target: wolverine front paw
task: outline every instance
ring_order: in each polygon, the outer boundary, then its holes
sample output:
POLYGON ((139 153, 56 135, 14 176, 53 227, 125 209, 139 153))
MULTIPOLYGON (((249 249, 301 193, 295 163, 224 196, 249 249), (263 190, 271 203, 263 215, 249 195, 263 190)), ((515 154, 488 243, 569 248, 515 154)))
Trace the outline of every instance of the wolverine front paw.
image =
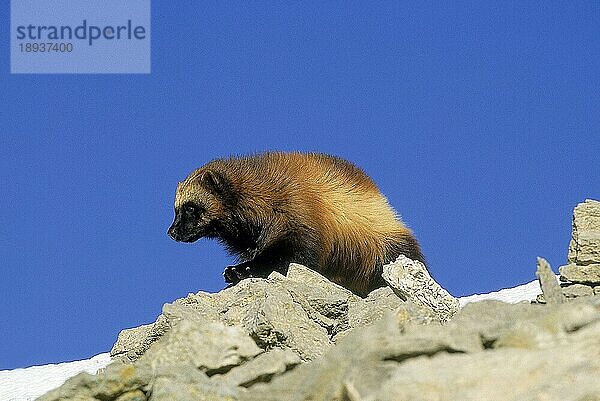
POLYGON ((228 266, 225 269, 223 273, 224 278, 227 283, 236 284, 242 280, 246 278, 252 277, 251 270, 250 266, 243 263, 238 265, 228 266))

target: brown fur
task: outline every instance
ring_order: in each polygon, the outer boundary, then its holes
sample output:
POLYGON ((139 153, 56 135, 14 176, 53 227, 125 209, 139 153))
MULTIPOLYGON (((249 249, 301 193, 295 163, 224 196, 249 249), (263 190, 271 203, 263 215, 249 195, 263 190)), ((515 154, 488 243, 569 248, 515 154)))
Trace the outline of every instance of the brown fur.
POLYGON ((232 253, 238 255, 242 264, 231 268, 229 281, 237 282, 236 274, 241 275, 263 276, 274 270, 285 271, 290 262, 298 262, 314 269, 330 279, 360 295, 365 295, 372 290, 385 284, 381 277, 382 265, 394 260, 400 253, 417 260, 424 261, 419 245, 409 229, 404 225, 370 178, 358 168, 344 160, 323 154, 307 153, 267 153, 253 156, 215 160, 195 171, 178 186, 175 201, 176 219, 168 233, 176 240, 192 242, 201 237, 211 237, 220 239, 232 253), (190 217, 193 222, 186 221, 184 210, 192 211, 195 204, 200 211, 198 218, 190 217))

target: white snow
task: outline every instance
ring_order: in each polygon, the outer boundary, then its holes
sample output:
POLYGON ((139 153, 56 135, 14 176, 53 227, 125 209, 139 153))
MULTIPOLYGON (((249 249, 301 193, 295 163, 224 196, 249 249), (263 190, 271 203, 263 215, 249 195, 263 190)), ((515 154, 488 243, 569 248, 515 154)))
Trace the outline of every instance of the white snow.
POLYGON ((459 298, 459 302, 461 307, 469 303, 482 301, 485 300, 496 300, 508 303, 516 303, 524 301, 530 301, 536 298, 536 296, 542 293, 538 280, 536 280, 525 284, 511 288, 504 289, 494 292, 483 294, 476 294, 459 298))
POLYGON ((69 378, 79 373, 84 372, 95 374, 98 370, 107 366, 110 362, 110 353, 103 353, 86 360, 70 362, 10 370, 4 370, 0 371, 0 401, 31 401, 51 390, 60 386, 69 378))
MULTIPOLYGON (((83 371, 94 375, 98 370, 107 366, 110 362, 110 353, 103 353, 86 360, 10 370, 0 371, 0 401, 30 401, 61 385, 69 378, 83 371)), ((509 303, 517 303, 523 301, 530 301, 542 292, 537 280, 523 285, 485 294, 477 294, 459 298, 461 308, 468 303, 486 300, 497 300, 509 303)))

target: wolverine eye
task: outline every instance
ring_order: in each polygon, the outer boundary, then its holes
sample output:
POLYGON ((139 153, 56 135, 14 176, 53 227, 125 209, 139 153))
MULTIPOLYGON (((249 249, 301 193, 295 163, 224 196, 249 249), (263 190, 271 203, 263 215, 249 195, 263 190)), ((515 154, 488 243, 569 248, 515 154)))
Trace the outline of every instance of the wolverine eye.
POLYGON ((194 205, 192 204, 188 204, 184 206, 184 212, 188 215, 195 215, 198 210, 198 208, 194 205))

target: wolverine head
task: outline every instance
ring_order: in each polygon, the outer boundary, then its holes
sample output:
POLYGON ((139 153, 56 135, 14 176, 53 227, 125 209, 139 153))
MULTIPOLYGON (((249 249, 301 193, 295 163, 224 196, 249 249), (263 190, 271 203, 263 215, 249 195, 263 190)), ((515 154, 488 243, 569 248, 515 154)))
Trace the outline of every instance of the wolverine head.
POLYGON ((183 242, 193 242, 203 237, 213 237, 217 235, 225 217, 226 207, 225 202, 229 185, 225 177, 216 171, 205 169, 199 169, 194 172, 178 185, 175 200, 175 218, 168 231, 169 236, 176 241, 183 242))

